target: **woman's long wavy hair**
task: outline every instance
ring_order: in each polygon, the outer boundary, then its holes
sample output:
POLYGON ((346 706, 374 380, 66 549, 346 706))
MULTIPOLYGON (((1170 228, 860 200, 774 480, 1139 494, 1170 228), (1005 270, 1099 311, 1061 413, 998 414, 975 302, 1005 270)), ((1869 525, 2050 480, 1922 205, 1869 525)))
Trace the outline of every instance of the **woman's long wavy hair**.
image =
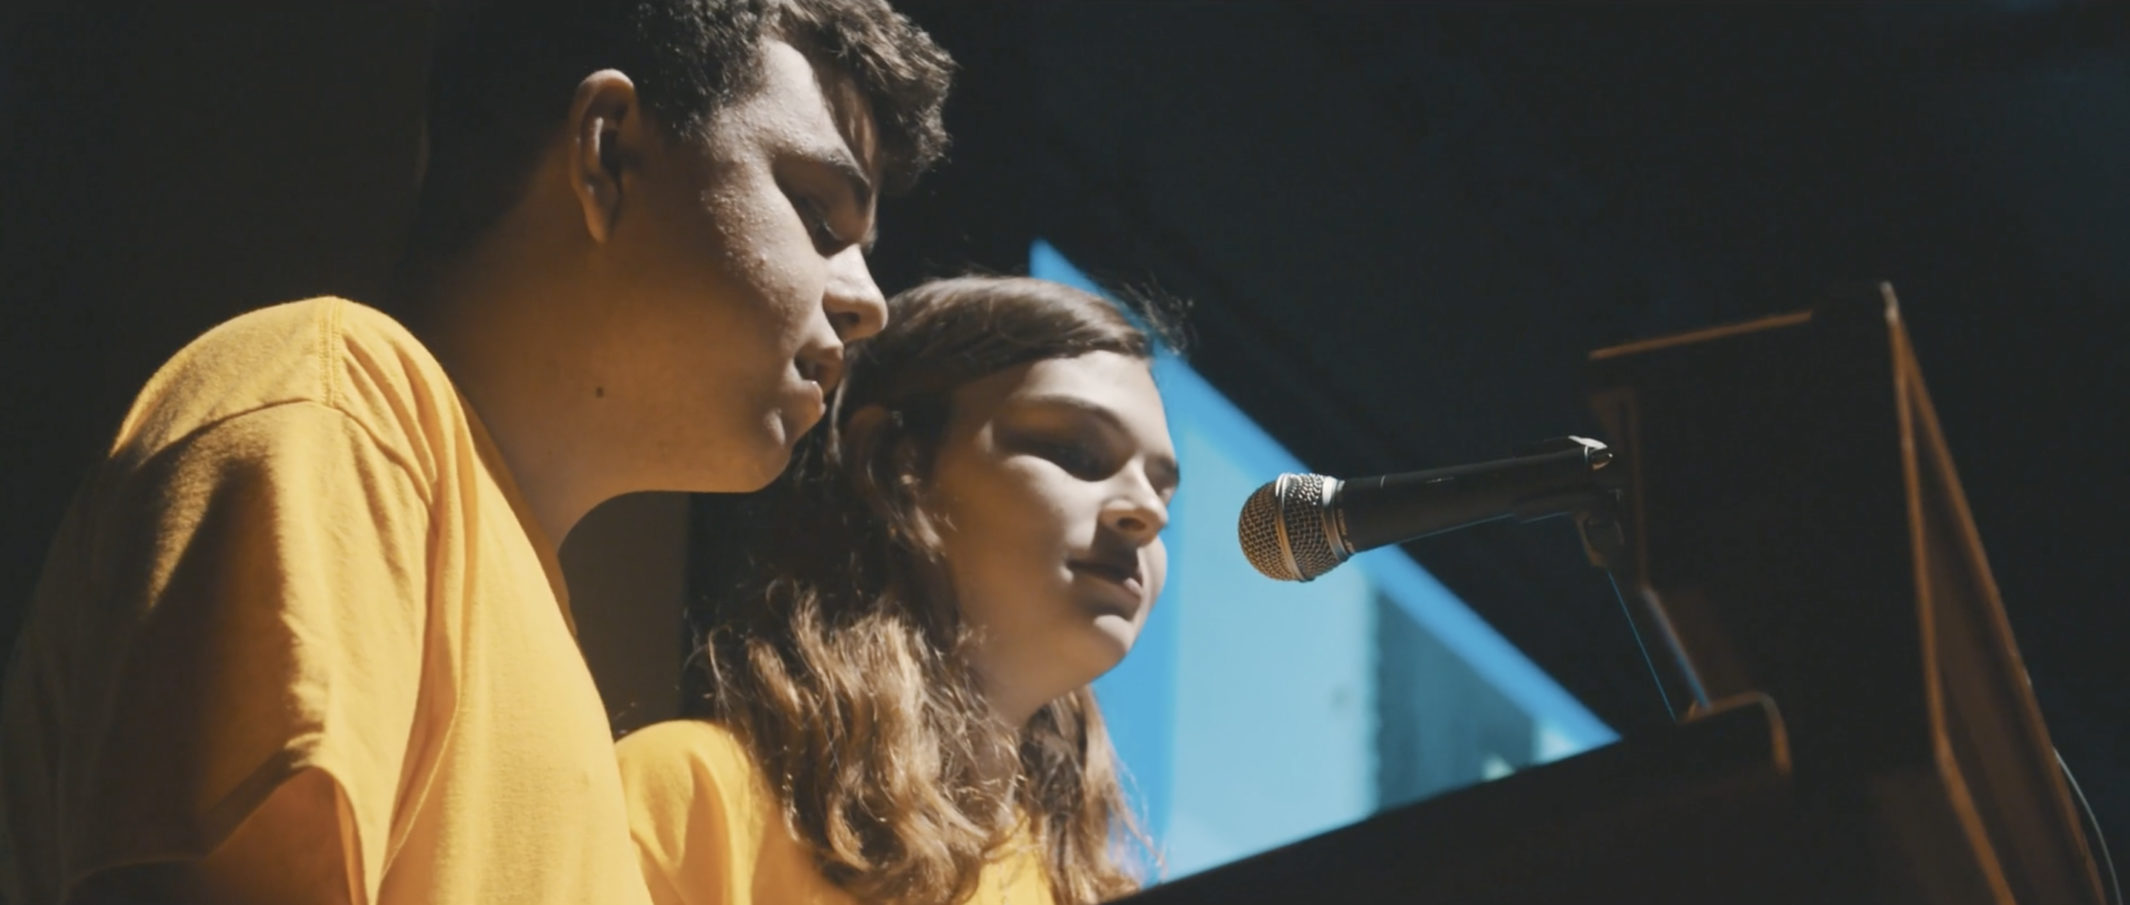
POLYGON ((796 838, 811 847, 827 878, 866 902, 951 905, 973 894, 981 868, 1023 833, 1038 846, 1050 888, 1060 903, 1094 903, 1134 891, 1151 855, 1122 794, 1117 763, 1092 693, 1084 687, 1048 703, 1023 726, 1005 727, 990 712, 964 654, 969 640, 943 571, 936 524, 919 501, 960 386, 1020 364, 1107 351, 1150 360, 1157 340, 1173 338, 1158 319, 1151 333, 1104 299, 1070 287, 1030 278, 965 277, 929 282, 890 300, 890 326, 857 350, 824 428, 802 442, 790 471, 749 505, 759 524, 733 594, 701 632, 700 658, 709 680, 701 714, 733 730, 762 766, 796 838), (1010 778, 980 765, 1013 762, 1020 767, 1010 778))

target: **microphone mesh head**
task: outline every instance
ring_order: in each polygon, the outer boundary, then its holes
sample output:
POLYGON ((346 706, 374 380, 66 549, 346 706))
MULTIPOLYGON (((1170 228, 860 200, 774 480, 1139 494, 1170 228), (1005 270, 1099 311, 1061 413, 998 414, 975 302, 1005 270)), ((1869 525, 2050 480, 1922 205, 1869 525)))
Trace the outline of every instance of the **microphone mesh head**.
POLYGON ((1344 558, 1335 553, 1325 533, 1324 505, 1327 486, 1326 478, 1312 474, 1284 474, 1256 490, 1246 502, 1239 518, 1238 535, 1246 557, 1259 572, 1276 580, 1309 581, 1337 566, 1344 558))
POLYGON ((1278 580, 1299 580, 1299 576, 1293 573, 1282 551, 1279 535, 1276 481, 1261 486, 1247 499, 1239 518, 1238 533, 1243 552, 1252 566, 1268 577, 1278 580))

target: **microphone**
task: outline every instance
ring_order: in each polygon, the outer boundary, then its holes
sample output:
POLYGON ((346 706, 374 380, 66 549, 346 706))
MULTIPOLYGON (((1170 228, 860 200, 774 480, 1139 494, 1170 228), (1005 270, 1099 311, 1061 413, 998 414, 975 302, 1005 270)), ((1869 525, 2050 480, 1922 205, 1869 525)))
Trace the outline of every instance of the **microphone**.
POLYGON ((1355 554, 1369 549, 1509 517, 1529 521, 1581 509, 1607 498, 1623 483, 1612 452, 1602 443, 1579 436, 1550 439, 1531 454, 1469 465, 1348 480, 1312 474, 1283 474, 1252 493, 1241 511, 1237 531, 1246 557, 1258 571, 1276 580, 1311 581, 1355 554))

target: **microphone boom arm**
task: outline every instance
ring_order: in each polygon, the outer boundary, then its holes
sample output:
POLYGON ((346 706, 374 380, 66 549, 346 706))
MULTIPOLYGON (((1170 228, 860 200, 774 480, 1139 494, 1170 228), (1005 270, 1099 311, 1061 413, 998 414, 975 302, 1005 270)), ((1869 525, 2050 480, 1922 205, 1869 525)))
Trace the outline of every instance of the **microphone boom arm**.
POLYGON ((1616 499, 1624 482, 1611 450, 1597 441, 1576 437, 1564 437, 1544 442, 1531 454, 1485 463, 1342 481, 1327 478, 1324 493, 1328 540, 1340 560, 1362 551, 1505 518, 1526 522, 1578 511, 1616 499), (1364 508, 1341 506, 1344 495, 1355 491, 1373 497, 1374 504, 1364 508))
POLYGON ((1345 480, 1314 474, 1284 474, 1258 489, 1245 504, 1237 526, 1246 558, 1263 574, 1279 580, 1310 581, 1362 551, 1502 519, 1526 522, 1572 513, 1589 562, 1607 573, 1673 720, 1710 706, 1702 681, 1665 609, 1638 573, 1640 564, 1632 548, 1627 464, 1602 442, 1569 435, 1544 442, 1528 453, 1507 459, 1424 471, 1345 480), (1694 704, 1683 710, 1672 702, 1691 698, 1694 704))

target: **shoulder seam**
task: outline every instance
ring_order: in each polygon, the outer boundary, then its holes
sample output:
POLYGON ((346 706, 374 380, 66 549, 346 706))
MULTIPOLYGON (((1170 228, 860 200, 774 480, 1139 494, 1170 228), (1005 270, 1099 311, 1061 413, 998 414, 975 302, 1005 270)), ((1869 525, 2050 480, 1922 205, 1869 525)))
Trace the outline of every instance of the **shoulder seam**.
POLYGON ((339 375, 339 366, 344 356, 343 306, 338 298, 330 298, 325 302, 326 314, 319 319, 322 332, 319 353, 323 391, 328 405, 338 410, 341 406, 342 396, 339 375))
POLYGON ((273 401, 230 413, 198 425, 181 436, 161 445, 140 461, 157 458, 191 442, 207 432, 246 417, 283 407, 305 405, 323 408, 355 426, 370 444, 400 471, 417 493, 425 507, 434 508, 434 490, 421 476, 419 470, 401 452, 382 440, 371 426, 345 409, 319 400, 300 397, 273 401))

